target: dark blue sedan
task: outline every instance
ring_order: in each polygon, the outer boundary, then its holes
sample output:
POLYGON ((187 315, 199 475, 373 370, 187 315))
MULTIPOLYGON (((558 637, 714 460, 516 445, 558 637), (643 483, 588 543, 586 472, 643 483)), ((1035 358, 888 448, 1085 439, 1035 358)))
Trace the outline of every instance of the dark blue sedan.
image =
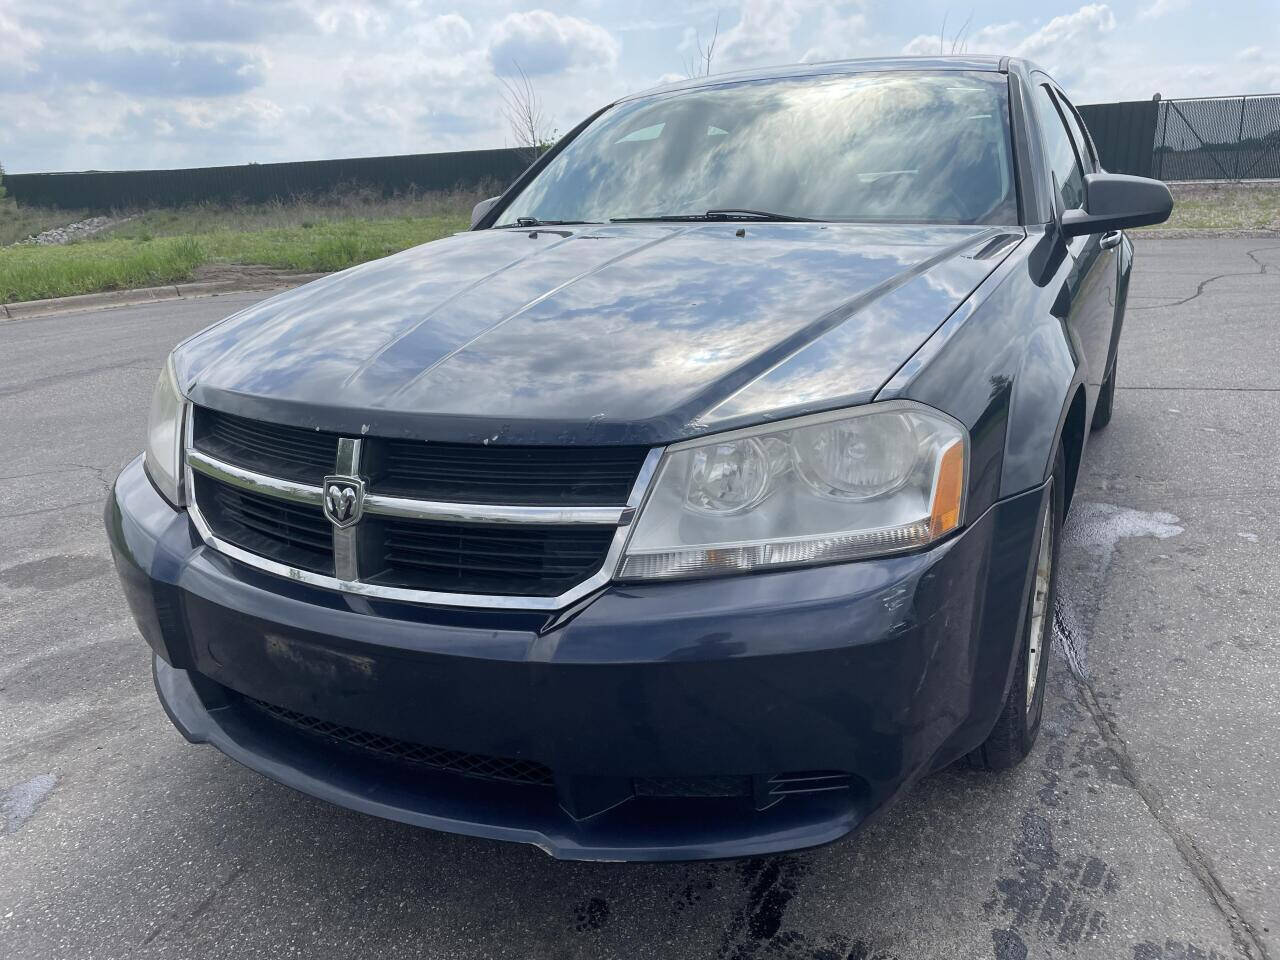
POLYGON ((1165 220, 1172 202, 1162 183, 1105 173, 1076 109, 1035 65, 1006 58, 914 58, 810 65, 703 79, 629 97, 586 119, 499 198, 478 205, 473 230, 329 277, 253 306, 175 348, 154 393, 147 450, 118 477, 105 516, 118 571, 153 660, 159 697, 178 730, 285 784, 349 808, 430 828, 528 843, 570 859, 657 860, 761 854, 819 844, 845 835, 929 772, 961 760, 995 770, 1029 753, 1041 724, 1060 532, 1089 434, 1111 418, 1132 249, 1121 229, 1165 220))

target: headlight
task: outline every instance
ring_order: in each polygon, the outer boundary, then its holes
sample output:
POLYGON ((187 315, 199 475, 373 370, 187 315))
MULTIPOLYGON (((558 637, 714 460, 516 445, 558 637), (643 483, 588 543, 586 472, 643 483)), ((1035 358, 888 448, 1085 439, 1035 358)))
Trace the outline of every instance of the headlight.
POLYGON ((967 480, 967 431, 956 421, 930 408, 904 401, 892 401, 678 443, 669 448, 635 524, 620 571, 623 579, 686 577, 862 558, 922 547, 960 527, 967 480))
POLYGON ((151 404, 144 464, 150 479, 163 496, 176 506, 184 506, 183 486, 182 453, 185 413, 187 404, 178 388, 171 357, 166 363, 153 392, 151 404))

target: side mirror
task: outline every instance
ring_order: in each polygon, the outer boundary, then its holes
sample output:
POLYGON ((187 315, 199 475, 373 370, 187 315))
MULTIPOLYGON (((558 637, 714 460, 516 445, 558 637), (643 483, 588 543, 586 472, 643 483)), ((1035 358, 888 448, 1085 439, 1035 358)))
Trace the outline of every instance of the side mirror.
POLYGON ((501 197, 492 197, 479 202, 473 207, 470 224, 473 229, 480 220, 481 220, 498 201, 501 197))
POLYGON ((1119 174, 1096 173, 1084 175, 1085 209, 1066 210, 1061 216, 1062 233, 1067 237, 1106 232, 1161 223, 1167 220, 1173 209, 1173 199, 1167 186, 1158 180, 1119 174))

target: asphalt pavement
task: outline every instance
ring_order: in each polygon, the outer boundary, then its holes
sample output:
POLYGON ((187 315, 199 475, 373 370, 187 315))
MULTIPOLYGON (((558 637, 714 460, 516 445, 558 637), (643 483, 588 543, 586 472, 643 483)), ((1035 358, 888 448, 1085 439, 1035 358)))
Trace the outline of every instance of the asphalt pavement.
POLYGON ((168 723, 153 694, 148 650, 136 633, 117 585, 100 521, 105 492, 114 474, 141 448, 150 391, 166 353, 180 339, 263 295, 235 295, 0 323, 0 958, 355 957, 880 960, 1077 957, 1143 960, 1280 959, 1280 335, 1280 240, 1139 240, 1113 424, 1092 437, 1066 533, 1061 601, 1042 739, 1025 765, 999 776, 950 769, 930 777, 860 835, 820 850, 760 860, 700 864, 622 865, 557 863, 535 849, 425 832, 327 806, 245 770, 208 747, 190 747, 168 723))

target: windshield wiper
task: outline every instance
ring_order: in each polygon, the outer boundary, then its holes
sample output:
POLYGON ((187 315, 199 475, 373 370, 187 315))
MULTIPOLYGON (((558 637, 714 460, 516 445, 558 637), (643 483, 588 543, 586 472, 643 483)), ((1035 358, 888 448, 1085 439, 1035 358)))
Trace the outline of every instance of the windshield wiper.
POLYGON ((752 209, 739 208, 709 209, 705 215, 710 219, 753 219, 782 222, 812 222, 812 218, 802 217, 752 209))
POLYGON ((521 228, 545 226, 555 226, 599 224, 601 221, 582 221, 560 220, 553 219, 545 220, 532 217, 519 217, 512 223, 499 225, 500 228, 516 227, 521 228))
POLYGON ((640 217, 631 217, 611 218, 610 222, 660 222, 664 221, 685 222, 694 222, 748 220, 754 220, 784 222, 813 222, 811 218, 744 208, 710 209, 703 214, 674 214, 640 217))

